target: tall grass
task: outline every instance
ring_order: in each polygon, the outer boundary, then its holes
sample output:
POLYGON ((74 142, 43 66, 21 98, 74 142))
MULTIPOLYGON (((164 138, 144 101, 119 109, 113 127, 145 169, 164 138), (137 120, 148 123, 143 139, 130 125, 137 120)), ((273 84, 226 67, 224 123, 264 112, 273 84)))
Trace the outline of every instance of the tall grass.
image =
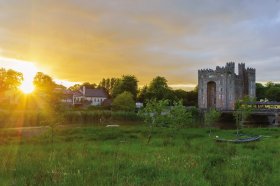
POLYGON ((101 123, 111 121, 142 121, 142 118, 135 113, 133 112, 113 111, 99 110, 101 111, 69 111, 63 114, 66 121, 66 123, 80 123, 84 124, 93 123, 101 123))
MULTIPOLYGON (((122 122, 131 121, 131 122, 138 121, 142 121, 142 118, 133 112, 114 111, 104 110, 85 110, 81 111, 67 111, 63 113, 60 113, 60 117, 63 118, 64 123, 60 123, 65 125, 70 124, 93 124, 111 122, 118 121, 122 122)), ((34 126, 40 126, 48 124, 51 116, 47 112, 41 111, 7 111, 3 110, 5 111, 0 111, 0 127, 11 127, 34 126)))
POLYGON ((8 111, 0 111, 0 127, 14 127, 31 126, 35 126, 44 125, 45 122, 44 121, 48 120, 49 115, 48 114, 48 113, 41 111, 12 111, 6 110, 8 111))
MULTIPOLYGON (((150 144, 146 145, 147 131, 145 127, 138 126, 134 127, 108 128, 94 127, 73 128, 65 127, 56 129, 55 142, 53 147, 49 142, 48 131, 43 136, 19 138, 10 130, 0 131, 0 139, 9 138, 0 144, 0 181, 2 185, 200 185, 250 185, 254 186, 269 185, 279 185, 280 181, 279 175, 280 159, 279 129, 274 130, 262 129, 249 129, 243 132, 255 134, 264 134, 270 136, 259 142, 243 144, 217 143, 209 137, 206 129, 179 129, 174 137, 173 129, 161 128, 154 131, 154 137, 150 144)), ((215 130, 215 135, 231 137, 229 136, 235 135, 234 131, 215 130)))

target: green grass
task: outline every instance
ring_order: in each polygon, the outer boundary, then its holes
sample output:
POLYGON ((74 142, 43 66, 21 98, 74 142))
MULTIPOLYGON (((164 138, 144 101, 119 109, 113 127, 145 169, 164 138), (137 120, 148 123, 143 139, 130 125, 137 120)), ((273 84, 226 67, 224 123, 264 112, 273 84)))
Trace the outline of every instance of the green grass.
MULTIPOLYGON (((184 129, 176 130, 164 128, 158 128, 153 131, 151 142, 147 144, 148 131, 146 127, 139 125, 135 126, 122 126, 118 128, 92 127, 58 127, 55 131, 54 144, 51 143, 51 134, 48 130, 43 135, 30 137, 22 135, 16 131, 8 129, 0 129, 0 185, 200 185, 253 185, 279 185, 280 181, 280 130, 275 128, 246 129, 241 132, 254 135, 260 134, 267 136, 258 142, 243 144, 217 143, 211 138, 209 138, 207 129, 184 129)), ((230 138, 235 135, 235 131, 214 130, 212 135, 230 138)))

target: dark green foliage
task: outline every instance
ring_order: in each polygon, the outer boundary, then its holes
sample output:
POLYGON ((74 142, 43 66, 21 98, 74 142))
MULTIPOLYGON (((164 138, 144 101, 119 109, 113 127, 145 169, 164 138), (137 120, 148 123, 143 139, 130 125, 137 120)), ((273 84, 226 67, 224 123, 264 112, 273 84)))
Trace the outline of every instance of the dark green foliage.
POLYGON ((265 85, 263 85, 259 83, 256 83, 256 94, 257 100, 266 99, 268 99, 270 101, 280 101, 280 84, 275 83, 271 82, 269 82, 265 85))
POLYGON ((264 85, 260 83, 256 83, 256 96, 257 100, 265 99, 266 97, 266 89, 264 85))
POLYGON ((196 89, 192 91, 186 91, 181 89, 177 90, 173 90, 168 86, 167 81, 164 77, 157 76, 152 80, 148 86, 146 84, 141 90, 140 88, 137 100, 143 103, 145 103, 149 100, 153 99, 162 100, 167 99, 171 101, 182 101, 183 105, 186 106, 197 106, 198 93, 196 89))
POLYGON ((157 76, 151 81, 148 88, 147 95, 148 99, 153 99, 162 100, 167 99, 171 100, 175 100, 175 96, 172 91, 170 87, 168 86, 167 81, 164 77, 157 76))
POLYGON ((111 97, 112 93, 112 92, 114 88, 118 83, 119 79, 117 78, 103 78, 99 84, 98 87, 102 87, 106 89, 111 97))
POLYGON ((138 89, 138 81, 136 77, 132 75, 123 75, 122 78, 116 81, 112 90, 112 96, 114 99, 118 95, 126 91, 131 93, 133 95, 133 99, 136 100, 137 93, 138 89))
POLYGON ((278 87, 272 86, 274 87, 269 87, 266 91, 266 98, 271 101, 280 101, 280 87, 278 87))
POLYGON ((173 91, 177 100, 181 100, 183 101, 183 105, 186 106, 197 106, 198 100, 198 93, 196 90, 188 91, 187 91, 180 89, 173 91))

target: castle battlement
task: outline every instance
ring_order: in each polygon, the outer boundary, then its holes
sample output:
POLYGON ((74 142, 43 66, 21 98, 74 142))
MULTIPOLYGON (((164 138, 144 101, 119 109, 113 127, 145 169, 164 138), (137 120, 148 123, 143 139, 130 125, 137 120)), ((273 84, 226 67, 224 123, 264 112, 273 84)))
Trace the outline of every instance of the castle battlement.
POLYGON ((249 73, 253 73, 251 74, 256 73, 256 69, 254 68, 248 68, 245 70, 249 73))
POLYGON ((254 68, 246 68, 244 63, 238 63, 238 74, 235 73, 235 62, 229 62, 224 66, 216 66, 216 70, 210 69, 202 69, 198 71, 199 77, 198 81, 199 83, 198 87, 199 103, 199 108, 207 109, 212 107, 223 110, 230 110, 234 109, 235 102, 240 99, 241 99, 245 96, 248 96, 254 98, 256 93, 255 85, 255 81, 256 71, 254 68))
POLYGON ((209 73, 216 72, 212 69, 202 69, 198 71, 200 74, 205 73, 209 73))

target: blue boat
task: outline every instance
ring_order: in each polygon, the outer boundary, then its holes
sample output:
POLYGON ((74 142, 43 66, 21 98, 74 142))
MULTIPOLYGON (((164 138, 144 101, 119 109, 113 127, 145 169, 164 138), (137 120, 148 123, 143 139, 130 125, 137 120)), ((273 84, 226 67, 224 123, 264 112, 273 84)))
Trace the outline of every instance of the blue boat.
POLYGON ((262 136, 260 134, 259 136, 251 137, 247 138, 237 139, 232 140, 216 138, 215 140, 218 142, 224 142, 239 143, 246 143, 260 140, 262 136))

